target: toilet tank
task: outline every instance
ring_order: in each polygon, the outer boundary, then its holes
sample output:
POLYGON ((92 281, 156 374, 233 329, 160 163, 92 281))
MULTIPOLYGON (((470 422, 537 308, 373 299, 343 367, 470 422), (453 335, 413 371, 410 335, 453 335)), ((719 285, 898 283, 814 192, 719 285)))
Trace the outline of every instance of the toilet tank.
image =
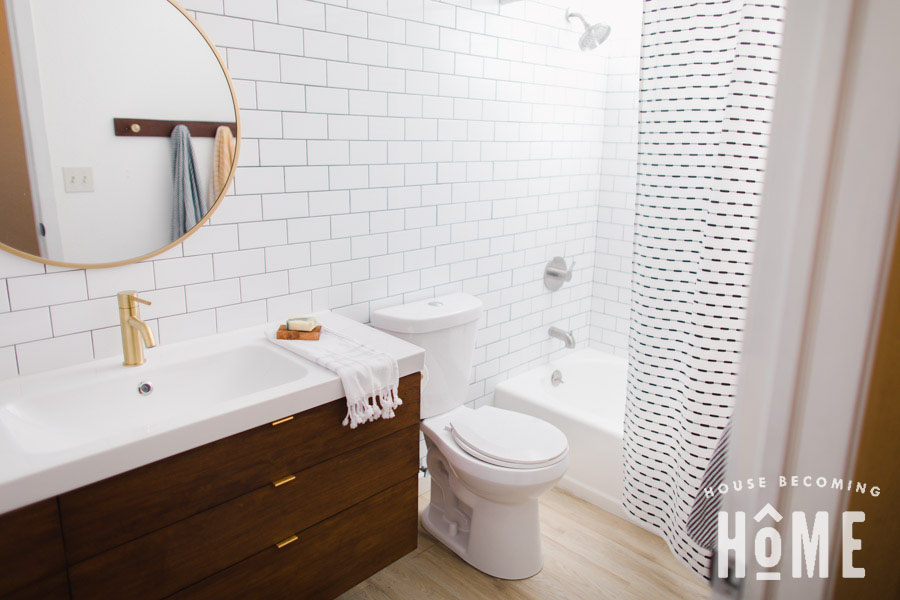
POLYGON ((477 298, 468 294, 458 293, 372 311, 370 325, 425 349, 425 369, 421 392, 421 417, 426 418, 447 412, 466 402, 468 398, 468 387, 478 321, 482 313, 482 302, 477 298))

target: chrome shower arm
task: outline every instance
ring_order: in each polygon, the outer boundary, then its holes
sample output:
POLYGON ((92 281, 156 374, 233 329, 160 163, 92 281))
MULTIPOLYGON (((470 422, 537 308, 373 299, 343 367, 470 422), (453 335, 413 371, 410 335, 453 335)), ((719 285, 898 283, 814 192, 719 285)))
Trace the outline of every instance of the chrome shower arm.
POLYGON ((571 22, 571 18, 576 18, 580 20, 583 24, 586 31, 590 26, 581 13, 574 12, 567 8, 566 17, 567 22, 571 22))

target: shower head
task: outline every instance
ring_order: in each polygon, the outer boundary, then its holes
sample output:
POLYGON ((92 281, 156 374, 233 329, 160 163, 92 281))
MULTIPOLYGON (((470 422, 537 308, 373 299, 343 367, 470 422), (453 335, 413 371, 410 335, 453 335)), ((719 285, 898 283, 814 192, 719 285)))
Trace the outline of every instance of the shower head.
POLYGON ((586 51, 595 49, 607 39, 611 32, 610 26, 604 23, 598 23, 592 26, 586 20, 580 13, 574 12, 569 9, 566 14, 567 21, 571 22, 572 18, 577 18, 583 23, 585 30, 579 40, 579 46, 582 51, 586 51))
POLYGON ((579 41, 579 46, 581 50, 586 51, 595 49, 607 39, 611 32, 610 26, 604 23, 598 23, 586 29, 579 41))

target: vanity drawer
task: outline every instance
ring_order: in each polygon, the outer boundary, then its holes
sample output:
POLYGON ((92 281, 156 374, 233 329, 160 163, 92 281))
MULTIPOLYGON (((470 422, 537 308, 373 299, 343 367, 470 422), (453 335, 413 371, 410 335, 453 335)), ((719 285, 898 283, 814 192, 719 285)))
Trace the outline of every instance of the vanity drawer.
POLYGON ((61 571, 45 577, 37 581, 32 583, 25 587, 10 594, 0 596, 1 600, 68 600, 69 596, 67 575, 65 571, 61 571))
POLYGON ((354 430, 341 425, 346 413, 346 399, 341 399, 297 414, 290 420, 274 426, 268 423, 259 427, 99 482, 60 496, 61 522, 66 541, 66 553, 70 564, 77 563, 102 552, 264 486, 290 473, 296 473, 337 455, 419 423, 420 374, 416 373, 400 379, 400 394, 404 401, 394 418, 365 424, 354 430))
POLYGON ((24 590, 16 594, 12 593, 33 583, 52 578, 60 573, 64 575, 66 567, 56 498, 52 498, 0 515, 0 598, 27 598, 24 590))
MULTIPOLYGON (((418 425, 412 426, 294 474, 294 479, 275 487, 272 483, 240 497, 137 539, 70 567, 72 597, 76 599, 111 597, 140 598, 160 598, 216 573, 402 481, 416 477, 418 461, 418 425)), ((407 513, 407 518, 415 522, 414 510, 407 513)), ((291 474, 281 472, 279 479, 291 474)))
POLYGON ((412 477, 298 534, 297 540, 281 548, 270 546, 261 552, 174 595, 175 600, 220 600, 253 598, 303 600, 331 599, 415 549, 417 544, 417 477, 412 477))

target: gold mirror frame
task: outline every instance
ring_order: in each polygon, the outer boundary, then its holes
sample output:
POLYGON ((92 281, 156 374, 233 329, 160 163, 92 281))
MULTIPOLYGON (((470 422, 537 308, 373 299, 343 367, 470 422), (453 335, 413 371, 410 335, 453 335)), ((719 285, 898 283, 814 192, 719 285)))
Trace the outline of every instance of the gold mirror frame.
POLYGON ((224 185, 217 198, 206 213, 195 226, 178 239, 161 248, 146 254, 134 258, 105 263, 71 263, 53 260, 27 253, 0 242, 0 250, 4 250, 14 255, 43 264, 75 269, 87 269, 116 267, 144 261, 167 251, 181 243, 192 235, 209 220, 220 205, 232 184, 238 163, 242 138, 241 133, 241 122, 239 106, 236 91, 231 77, 227 69, 225 62, 214 44, 206 33, 191 15, 175 0, 166 0, 190 22, 206 42, 217 60, 229 87, 234 108, 236 125, 235 146, 234 156, 229 174, 224 185))

